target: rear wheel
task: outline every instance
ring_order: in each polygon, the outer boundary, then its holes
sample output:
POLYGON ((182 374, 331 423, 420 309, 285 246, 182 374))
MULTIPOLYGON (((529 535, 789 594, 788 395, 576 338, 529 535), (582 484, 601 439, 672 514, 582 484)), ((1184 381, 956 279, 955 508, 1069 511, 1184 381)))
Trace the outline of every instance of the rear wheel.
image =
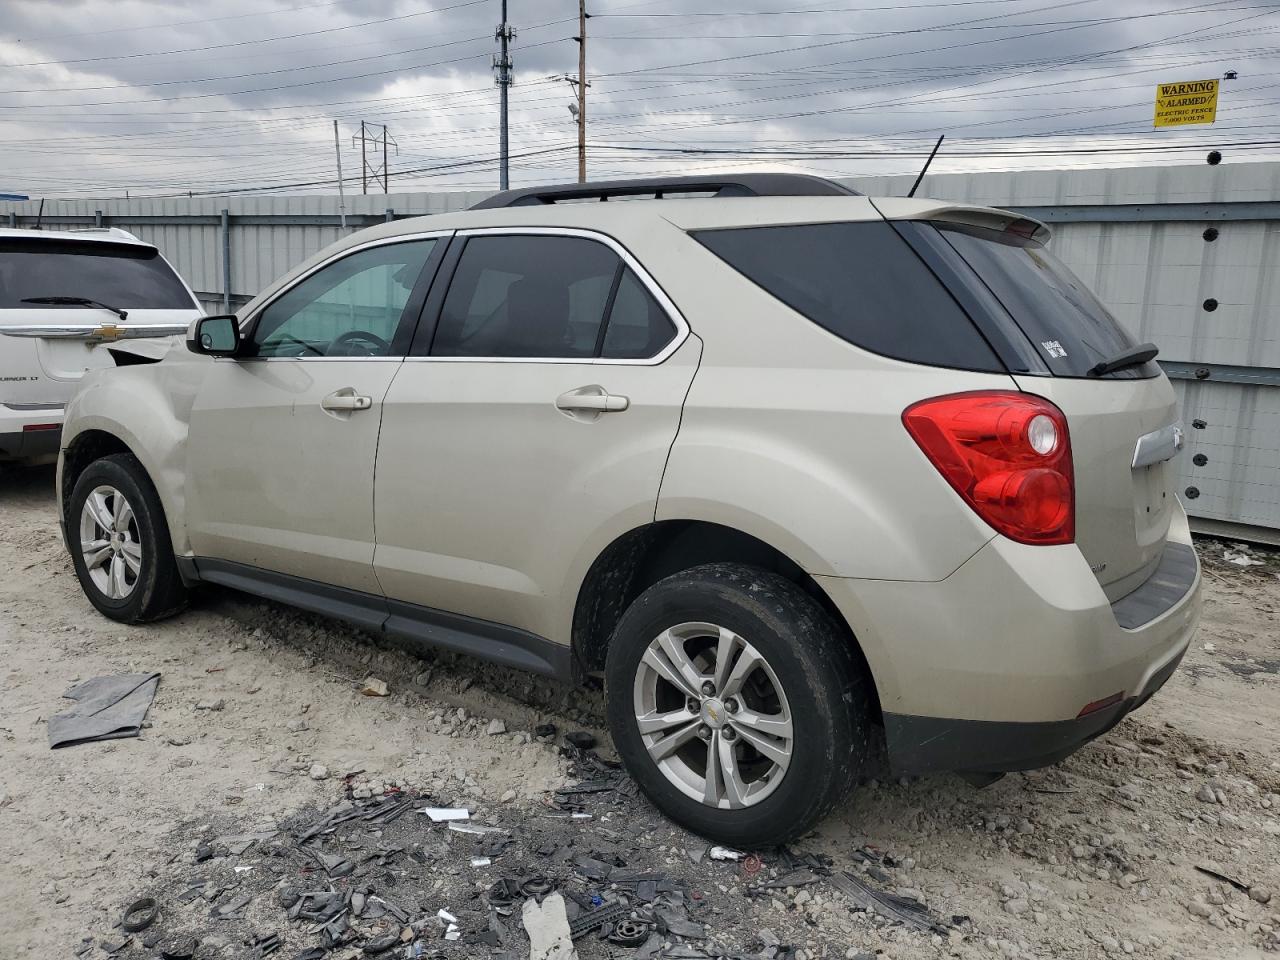
POLYGON ((776 574, 741 565, 711 564, 677 574, 647 589, 625 613, 612 640, 606 667, 609 721, 616 747, 640 787, 669 816, 698 833, 735 846, 764 847, 781 843, 810 829, 849 793, 869 760, 871 749, 867 690, 845 639, 826 613, 800 588, 776 574))
POLYGON ((158 619, 180 610, 187 595, 178 573, 162 508, 156 491, 140 462, 131 454, 115 454, 92 463, 79 475, 67 505, 67 531, 75 569, 86 596, 101 613, 120 622, 135 623, 158 619))

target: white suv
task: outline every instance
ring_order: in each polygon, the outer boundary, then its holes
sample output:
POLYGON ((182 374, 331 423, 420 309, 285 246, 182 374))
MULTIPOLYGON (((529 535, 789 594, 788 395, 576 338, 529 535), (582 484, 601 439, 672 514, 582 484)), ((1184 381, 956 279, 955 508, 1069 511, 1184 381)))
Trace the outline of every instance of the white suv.
POLYGON ((603 677, 614 744, 640 787, 673 818, 717 840, 760 847, 803 833, 838 802, 883 747, 894 772, 957 770, 977 779, 1054 762, 1111 727, 1168 679, 1188 645, 1199 613, 1199 570, 1168 462, 1181 445, 1173 392, 1149 345, 1135 345, 1107 311, 1044 247, 1045 228, 1009 212, 926 200, 864 198, 817 178, 770 175, 564 187, 502 193, 469 212, 389 223, 340 241, 272 286, 235 317, 198 320, 187 345, 158 363, 90 374, 69 409, 58 481, 66 534, 85 593, 106 616, 135 623, 179 610, 191 585, 212 582, 335 616, 409 643, 447 648, 564 679, 603 677))
POLYGON ((0 228, 0 461, 39 462, 57 457, 64 408, 85 370, 152 360, 168 347, 154 338, 178 335, 203 312, 192 292, 153 246, 118 228, 57 231, 0 228))

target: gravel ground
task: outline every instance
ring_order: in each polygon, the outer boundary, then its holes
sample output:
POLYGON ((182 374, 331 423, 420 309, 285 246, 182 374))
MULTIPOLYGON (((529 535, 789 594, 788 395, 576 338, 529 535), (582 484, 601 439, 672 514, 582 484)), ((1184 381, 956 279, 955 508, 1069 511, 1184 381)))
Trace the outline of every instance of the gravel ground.
POLYGON ((1150 705, 1054 769, 1011 776, 980 792, 951 776, 866 785, 817 831, 788 849, 737 862, 713 860, 702 841, 667 823, 610 768, 599 696, 449 656, 420 660, 328 621, 220 591, 207 591, 179 619, 130 629, 100 618, 82 597, 56 532, 51 470, 0 473, 0 650, 4 657, 0 749, 0 957, 100 956, 127 937, 116 925, 125 904, 147 895, 160 901, 160 919, 117 955, 152 958, 173 936, 196 936, 205 957, 251 957, 253 936, 278 935, 283 959, 323 943, 313 923, 286 919, 286 891, 355 893, 348 943, 327 956, 358 957, 371 938, 400 931, 428 957, 529 956, 519 914, 525 895, 490 895, 492 884, 544 876, 564 893, 571 915, 620 898, 657 933, 644 947, 620 946, 591 934, 577 942, 579 956, 928 957, 1251 957, 1280 950, 1280 558, 1255 549, 1241 567, 1232 544, 1201 541, 1207 583, 1203 626, 1181 669, 1150 705), (72 684, 100 674, 160 671, 160 689, 141 737, 49 751, 45 725, 72 684), (458 833, 411 811, 423 805, 467 806, 476 822, 505 832, 480 836, 458 833), (904 926, 868 910, 858 884, 924 904, 904 926), (534 734, 541 724, 600 735, 599 759, 534 734), (357 815, 301 847, 297 838, 326 816, 357 815), (309 850, 350 863, 352 873, 333 877, 309 850), (440 908, 457 918, 459 940, 446 939, 440 908), (223 921, 209 914, 248 896, 247 906, 223 921), (387 683, 385 698, 360 692, 371 675, 387 683), (584 780, 600 793, 563 793, 584 780))

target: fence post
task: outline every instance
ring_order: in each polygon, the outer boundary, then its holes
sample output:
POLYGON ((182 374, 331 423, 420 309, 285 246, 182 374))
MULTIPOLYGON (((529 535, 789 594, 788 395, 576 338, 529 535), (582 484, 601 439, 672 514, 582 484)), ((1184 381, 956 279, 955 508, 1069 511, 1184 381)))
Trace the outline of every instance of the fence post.
POLYGON ((103 226, 103 214, 101 210, 95 210, 95 227, 100 228, 103 226))
POLYGON ((229 210, 223 209, 221 213, 222 270, 223 302, 223 313, 231 313, 231 278, 229 210))
POLYGON ((9 223, 10 228, 16 228, 17 224, 17 215, 15 211, 10 211, 8 215, 9 223))
POLYGON ((386 222, 392 222, 394 218, 394 212, 392 208, 387 208, 385 211, 384 218, 386 222))

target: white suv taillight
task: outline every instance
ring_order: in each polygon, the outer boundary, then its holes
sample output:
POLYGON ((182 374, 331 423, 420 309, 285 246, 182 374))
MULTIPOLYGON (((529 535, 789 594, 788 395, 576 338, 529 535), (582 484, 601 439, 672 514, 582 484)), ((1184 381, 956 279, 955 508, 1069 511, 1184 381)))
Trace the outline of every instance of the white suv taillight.
POLYGON ((1062 411, 1045 399, 1017 392, 982 391, 931 398, 908 407, 902 416, 905 427, 934 466, 983 520, 1009 539, 1031 544, 1064 544, 1074 541, 1074 479, 1067 424, 1062 411))

